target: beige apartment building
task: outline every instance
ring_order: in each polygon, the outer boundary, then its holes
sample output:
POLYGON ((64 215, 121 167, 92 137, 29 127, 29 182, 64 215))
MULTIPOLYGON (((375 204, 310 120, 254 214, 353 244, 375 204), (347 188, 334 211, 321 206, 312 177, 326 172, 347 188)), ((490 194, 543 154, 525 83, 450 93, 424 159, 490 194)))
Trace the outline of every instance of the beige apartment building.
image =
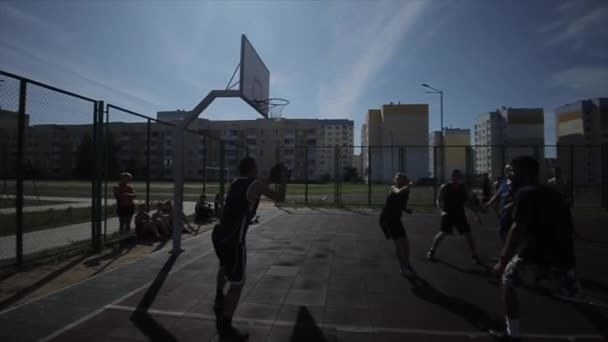
POLYGON ((432 132, 430 138, 430 146, 434 148, 431 152, 430 163, 430 173, 432 177, 439 178, 443 177, 440 181, 445 181, 450 178, 452 170, 456 169, 460 170, 465 174, 473 174, 472 152, 470 144, 471 138, 469 129, 449 128, 445 128, 443 135, 443 143, 446 148, 441 149, 441 131, 432 132))
POLYGON ((381 109, 369 109, 361 133, 361 140, 364 147, 362 154, 363 164, 363 169, 371 171, 371 178, 373 183, 390 183, 396 171, 404 171, 414 180, 423 177, 428 177, 429 154, 428 141, 428 104, 409 104, 391 103, 383 105, 381 109), (400 170, 401 166, 405 170, 400 170))
MULTIPOLYGON (((506 164, 515 157, 521 155, 531 155, 536 157, 539 161, 544 159, 545 142, 544 137, 544 110, 540 108, 511 108, 503 107, 498 110, 480 115, 477 120, 474 127, 474 148, 475 172, 479 174, 488 173, 492 179, 503 174, 503 169, 506 164)), ((545 173, 544 167, 541 172, 545 173)))
POLYGON ((576 185, 595 185, 600 184, 602 176, 602 163, 601 144, 608 143, 608 98, 598 98, 594 99, 584 100, 558 107, 555 112, 557 148, 557 158, 555 164, 563 169, 564 175, 567 179, 571 178, 576 185))

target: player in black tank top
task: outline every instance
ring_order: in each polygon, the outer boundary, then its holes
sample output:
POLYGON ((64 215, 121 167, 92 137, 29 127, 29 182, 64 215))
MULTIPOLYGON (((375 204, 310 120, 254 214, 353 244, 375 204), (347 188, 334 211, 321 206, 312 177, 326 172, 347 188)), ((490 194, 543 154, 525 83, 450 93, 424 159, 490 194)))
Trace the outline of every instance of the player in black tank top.
POLYGON ((436 249, 447 233, 452 235, 454 227, 466 238, 472 253, 472 257, 475 263, 481 264, 471 233, 471 230, 465 212, 465 205, 475 197, 462 181, 462 173, 458 170, 452 171, 452 178, 450 182, 441 186, 438 198, 437 203, 441 211, 440 232, 434 238, 431 246, 427 254, 427 258, 432 261, 436 260, 435 255, 436 249))
POLYGON ((386 239, 392 239, 395 244, 397 257, 400 263, 401 273, 406 276, 411 276, 416 273, 411 266, 409 252, 409 243, 401 219, 402 211, 411 212, 407 207, 410 189, 409 190, 410 180, 405 174, 397 173, 394 179, 394 185, 391 187, 384 206, 380 216, 380 225, 385 235, 386 239))
POLYGON ((256 213, 259 202, 262 195, 279 202, 284 200, 286 188, 287 170, 283 165, 277 165, 274 169, 278 168, 279 179, 274 181, 279 183, 279 192, 272 191, 267 182, 257 179, 258 171, 256 161, 252 158, 247 157, 239 162, 239 176, 231 184, 223 208, 220 224, 215 226, 212 235, 212 239, 215 251, 218 257, 220 265, 217 276, 217 289, 214 307, 216 315, 216 326, 221 340, 228 339, 232 341, 244 341, 249 336, 240 332, 232 326, 232 318, 236 309, 245 279, 246 267, 246 245, 245 240, 248 227, 256 213), (224 294, 224 288, 227 282, 229 283, 228 291, 224 294))

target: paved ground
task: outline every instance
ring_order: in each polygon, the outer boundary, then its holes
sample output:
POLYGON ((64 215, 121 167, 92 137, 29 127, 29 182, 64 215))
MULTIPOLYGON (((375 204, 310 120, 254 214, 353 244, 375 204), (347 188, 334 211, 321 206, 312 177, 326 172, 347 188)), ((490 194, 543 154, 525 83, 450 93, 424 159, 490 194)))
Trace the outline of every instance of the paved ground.
MULTIPOLYGON (((248 236, 248 257, 247 284, 235 320, 236 324, 252 333, 252 341, 494 341, 485 331, 503 326, 498 284, 483 268, 472 264, 463 239, 449 238, 438 251, 439 263, 429 263, 422 257, 436 229, 436 215, 420 214, 405 219, 412 246, 413 262, 423 280, 413 283, 399 276, 392 245, 381 236, 375 212, 303 208, 281 210, 271 209, 262 212, 263 223, 253 227, 248 236)), ((184 242, 185 253, 173 259, 163 250, 126 266, 90 279, 47 297, 0 314, 0 337, 2 341, 217 341, 211 309, 217 262, 207 233, 184 242)), ((608 338, 608 315, 605 307, 561 302, 532 292, 522 292, 522 327, 528 340, 549 341, 594 341, 608 338)), ((580 276, 589 294, 600 303, 608 303, 608 254, 607 216, 582 223, 580 231, 584 239, 576 242, 580 276)), ((497 244, 490 217, 486 217, 484 227, 474 226, 476 236, 486 260, 495 255, 497 244)))
MULTIPOLYGON (((69 197, 47 196, 42 196, 38 197, 34 196, 24 196, 24 199, 29 200, 54 201, 67 202, 72 202, 70 203, 58 204, 35 206, 28 206, 23 208, 23 213, 32 212, 36 212, 45 211, 49 209, 53 209, 58 210, 66 209, 70 207, 75 208, 80 208, 87 207, 91 206, 91 198, 69 197)), ((12 214, 16 212, 16 210, 13 206, 12 208, 6 208, 0 209, 0 214, 12 214)), ((15 198, 15 195, 6 195, 10 198, 15 198)))
MULTIPOLYGON (((25 233, 23 239, 23 248, 26 255, 35 253, 49 249, 67 246, 75 242, 91 240, 91 222, 84 222, 65 226, 25 233)), ((0 260, 9 259, 13 259, 16 254, 16 239, 14 235, 9 236, 0 237, 0 260)), ((108 235, 113 233, 118 232, 118 217, 108 218, 105 225, 108 235)), ((194 213, 196 202, 184 202, 183 212, 187 215, 194 213)), ((51 207, 62 207, 67 205, 64 204, 51 207)), ((60 197, 54 197, 58 200, 64 198, 60 197)), ((85 206, 91 205, 87 202, 85 206)))

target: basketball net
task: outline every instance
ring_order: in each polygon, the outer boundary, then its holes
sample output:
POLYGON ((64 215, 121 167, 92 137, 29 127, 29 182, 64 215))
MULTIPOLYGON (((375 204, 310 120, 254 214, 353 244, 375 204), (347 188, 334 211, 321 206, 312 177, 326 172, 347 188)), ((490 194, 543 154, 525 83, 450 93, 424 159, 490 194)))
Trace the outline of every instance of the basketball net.
POLYGON ((277 98, 271 98, 265 101, 264 102, 264 106, 266 106, 268 110, 268 117, 271 119, 279 120, 282 118, 282 114, 285 108, 289 103, 289 101, 285 99, 277 98))

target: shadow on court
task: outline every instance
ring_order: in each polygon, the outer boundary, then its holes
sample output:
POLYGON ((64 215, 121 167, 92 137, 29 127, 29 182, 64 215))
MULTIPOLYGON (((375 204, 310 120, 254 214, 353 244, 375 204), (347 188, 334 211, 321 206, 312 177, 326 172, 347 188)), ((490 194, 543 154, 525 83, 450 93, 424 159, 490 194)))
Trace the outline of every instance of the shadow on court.
POLYGON ((428 281, 419 277, 408 279, 413 286, 411 289, 414 295, 430 303, 438 306, 451 313, 461 317, 477 330, 484 333, 490 330, 503 330, 502 318, 498 317, 493 317, 483 309, 475 305, 460 298, 451 297, 440 291, 431 285, 428 281))
POLYGON ((154 319, 148 312, 169 274, 179 255, 177 254, 172 254, 166 262, 152 283, 147 290, 130 319, 139 330, 152 341, 178 341, 176 337, 175 337, 154 319))
POLYGON ((313 316, 312 316, 307 307, 303 306, 300 306, 298 313, 296 322, 289 342, 306 342, 310 341, 327 342, 322 330, 318 327, 313 316))

